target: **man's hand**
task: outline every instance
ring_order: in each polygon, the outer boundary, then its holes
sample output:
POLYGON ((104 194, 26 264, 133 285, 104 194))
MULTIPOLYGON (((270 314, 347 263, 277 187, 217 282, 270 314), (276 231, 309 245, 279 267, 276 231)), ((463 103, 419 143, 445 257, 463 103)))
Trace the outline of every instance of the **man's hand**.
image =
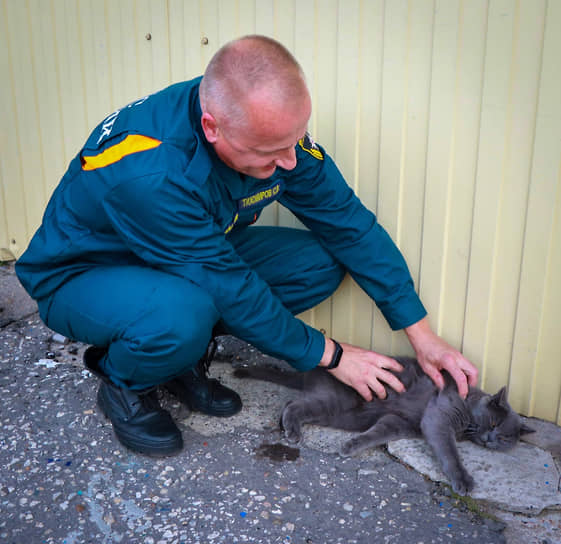
POLYGON ((466 398, 468 391, 468 386, 476 386, 478 379, 478 369, 459 352, 432 331, 428 322, 426 317, 413 325, 404 329, 416 353, 419 364, 423 370, 441 390, 444 386, 444 379, 440 371, 446 370, 456 382, 460 396, 466 398))
MULTIPOLYGON (((398 392, 403 393, 406 389, 399 380, 390 370, 400 372, 404 369, 398 362, 391 358, 383 355, 348 344, 341 344, 344 353, 337 368, 327 371, 334 375, 337 379, 353 388, 367 401, 373 400, 373 392, 381 399, 386 398, 387 394, 384 384, 388 385, 398 392)), ((326 350, 319 366, 327 366, 332 356, 334 349, 333 341, 326 339, 326 350)))

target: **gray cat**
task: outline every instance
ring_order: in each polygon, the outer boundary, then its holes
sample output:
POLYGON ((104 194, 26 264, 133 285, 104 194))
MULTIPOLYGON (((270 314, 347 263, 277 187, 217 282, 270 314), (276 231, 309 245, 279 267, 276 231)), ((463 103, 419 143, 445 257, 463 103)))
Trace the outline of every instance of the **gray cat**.
POLYGON ((461 462, 456 445, 456 440, 468 439, 479 445, 495 450, 504 451, 514 447, 522 434, 535 432, 522 423, 519 416, 507 403, 505 386, 494 396, 472 386, 465 401, 459 396, 455 381, 444 371, 446 385, 441 392, 422 370, 414 358, 397 357, 405 371, 396 374, 406 388, 406 393, 399 394, 389 387, 387 399, 381 400, 375 397, 371 402, 365 402, 355 390, 343 384, 323 369, 317 368, 305 373, 285 372, 277 369, 257 367, 237 369, 234 374, 239 378, 250 378, 273 382, 303 391, 303 395, 285 406, 281 416, 281 426, 289 442, 298 442, 301 438, 301 424, 316 424, 360 433, 343 444, 341 454, 347 456, 402 438, 424 437, 433 450, 456 493, 465 494, 473 488, 474 481, 461 462))

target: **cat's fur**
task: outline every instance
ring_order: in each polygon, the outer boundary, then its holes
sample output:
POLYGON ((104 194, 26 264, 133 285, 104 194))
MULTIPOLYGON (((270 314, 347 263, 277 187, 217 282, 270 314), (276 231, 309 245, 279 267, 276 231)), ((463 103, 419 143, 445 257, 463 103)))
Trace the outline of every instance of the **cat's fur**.
POLYGON ((235 370, 236 377, 259 379, 302 390, 303 394, 298 399, 287 403, 282 412, 281 425, 289 442, 300 441, 302 424, 316 424, 360 433, 343 444, 341 454, 352 455, 372 447, 383 445, 390 441, 403 438, 424 437, 436 455, 455 492, 465 494, 473 488, 474 481, 461 462, 456 445, 456 440, 468 439, 490 449, 504 451, 510 449, 518 442, 520 435, 534 431, 523 424, 519 416, 508 404, 504 386, 496 395, 489 395, 472 386, 465 401, 459 396, 455 383, 445 371, 446 386, 441 392, 422 370, 414 358, 398 357, 405 370, 396 374, 407 390, 401 395, 387 386, 388 397, 384 400, 377 399, 367 402, 353 389, 343 384, 323 369, 317 368, 305 373, 286 372, 270 368, 254 367, 235 370))

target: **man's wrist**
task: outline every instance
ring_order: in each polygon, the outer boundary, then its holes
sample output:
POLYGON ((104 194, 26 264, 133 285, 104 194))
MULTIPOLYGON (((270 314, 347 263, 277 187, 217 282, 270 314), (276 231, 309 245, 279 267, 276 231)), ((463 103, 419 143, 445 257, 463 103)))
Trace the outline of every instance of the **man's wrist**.
POLYGON ((333 358, 335 351, 335 343, 331 338, 325 337, 325 346, 323 355, 318 365, 318 366, 326 368, 331 362, 333 358))
POLYGON ((335 348, 332 358, 329 364, 324 368, 327 370, 332 370, 338 367, 340 361, 343 354, 343 348, 338 342, 333 339, 331 339, 334 344, 335 348))
POLYGON ((420 320, 412 325, 409 326, 404 329, 409 341, 414 348, 416 343, 416 342, 426 337, 427 333, 432 333, 428 319, 426 316, 420 320))
POLYGON ((318 366, 319 366, 327 370, 331 370, 335 369, 339 365, 343 352, 343 348, 338 342, 331 338, 326 338, 326 345, 323 356, 318 366))

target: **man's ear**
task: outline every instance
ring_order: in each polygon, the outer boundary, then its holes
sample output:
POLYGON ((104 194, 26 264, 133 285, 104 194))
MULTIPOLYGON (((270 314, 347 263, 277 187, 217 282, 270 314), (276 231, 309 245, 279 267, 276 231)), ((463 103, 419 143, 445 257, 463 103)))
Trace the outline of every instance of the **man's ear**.
POLYGON ((215 143, 218 137, 218 125, 214 117, 208 112, 204 112, 201 118, 201 122, 202 128, 206 138, 209 143, 215 143))

